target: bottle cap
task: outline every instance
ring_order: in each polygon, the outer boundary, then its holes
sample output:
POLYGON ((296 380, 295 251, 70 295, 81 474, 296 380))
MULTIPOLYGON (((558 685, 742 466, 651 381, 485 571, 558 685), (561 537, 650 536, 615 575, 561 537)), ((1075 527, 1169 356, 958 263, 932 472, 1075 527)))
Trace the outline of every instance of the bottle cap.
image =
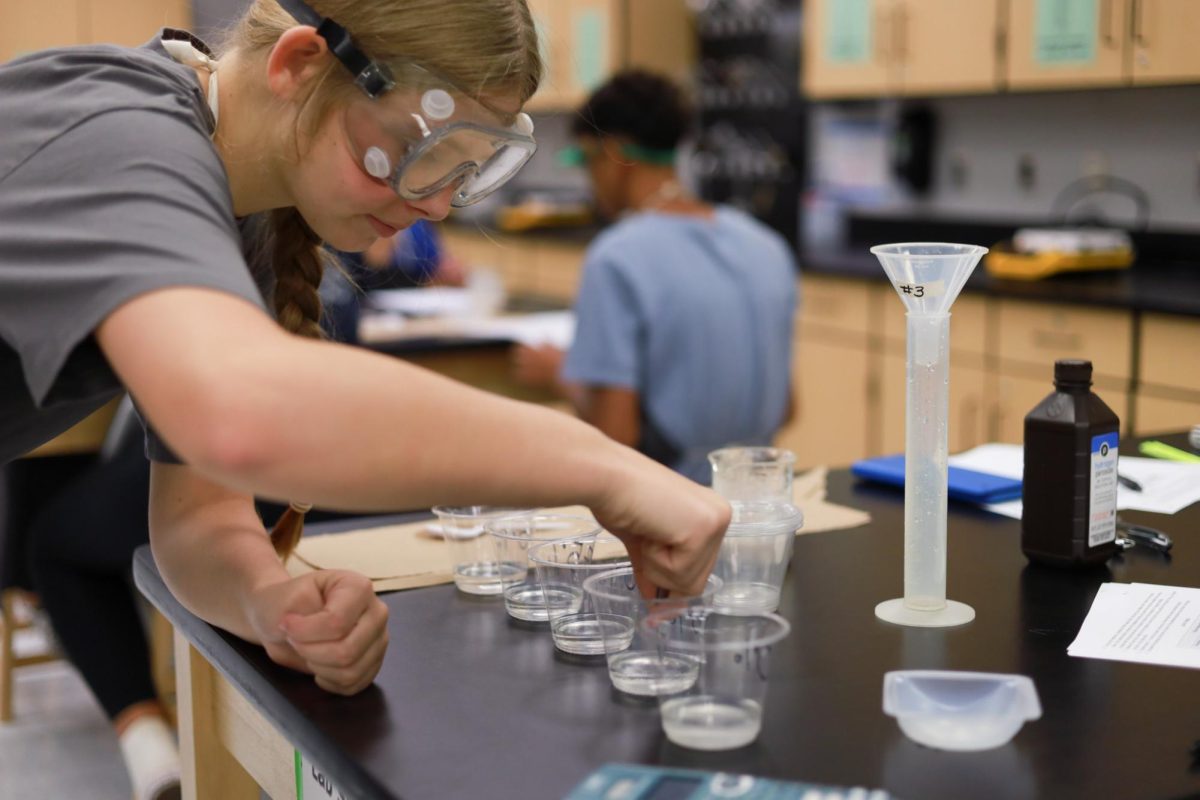
POLYGON ((1056 384, 1070 384, 1090 386, 1092 382, 1092 364, 1089 360, 1073 359, 1061 359, 1055 361, 1054 379, 1056 384))

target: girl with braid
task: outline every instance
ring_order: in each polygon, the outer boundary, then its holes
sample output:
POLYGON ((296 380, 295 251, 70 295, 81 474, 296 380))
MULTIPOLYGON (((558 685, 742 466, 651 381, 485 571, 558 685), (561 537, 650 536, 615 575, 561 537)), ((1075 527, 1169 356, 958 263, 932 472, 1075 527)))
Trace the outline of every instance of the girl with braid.
POLYGON ((0 464, 50 439, 123 391, 132 396, 144 421, 150 468, 150 541, 161 574, 182 603, 205 620, 265 648, 273 661, 312 674, 319 686, 336 693, 355 694, 375 679, 388 644, 386 610, 363 575, 325 570, 292 579, 279 560, 294 544, 307 504, 364 512, 471 503, 522 506, 584 504, 629 546, 642 590, 697 590, 713 565, 730 510, 721 498, 563 414, 483 393, 393 359, 320 339, 318 285, 325 265, 322 246, 357 252, 421 219, 437 220, 488 195, 516 173, 534 151, 533 124, 520 108, 536 90, 541 72, 536 33, 524 0, 254 0, 218 54, 187 32, 167 30, 143 47, 88 46, 40 51, 0 67, 0 464), (255 495, 293 503, 271 539, 253 509, 255 495))

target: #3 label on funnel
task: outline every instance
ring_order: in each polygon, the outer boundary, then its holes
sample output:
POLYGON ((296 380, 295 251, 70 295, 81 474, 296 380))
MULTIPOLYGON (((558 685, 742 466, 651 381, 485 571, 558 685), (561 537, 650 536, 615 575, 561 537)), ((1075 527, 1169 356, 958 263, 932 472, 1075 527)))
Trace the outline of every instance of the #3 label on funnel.
POLYGON ((945 283, 942 279, 922 282, 905 282, 896 284, 895 287, 902 300, 908 301, 910 299, 939 298, 945 294, 945 283))

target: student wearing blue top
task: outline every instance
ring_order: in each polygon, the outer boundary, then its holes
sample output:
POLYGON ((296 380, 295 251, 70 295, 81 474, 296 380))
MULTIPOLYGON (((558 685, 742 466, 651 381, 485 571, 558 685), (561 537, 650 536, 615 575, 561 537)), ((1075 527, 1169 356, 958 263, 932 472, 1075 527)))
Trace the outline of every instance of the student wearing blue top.
POLYGON ((391 237, 379 238, 362 253, 333 251, 342 269, 326 271, 322 277, 320 292, 322 307, 322 327, 331 338, 347 343, 358 343, 357 331, 364 293, 379 289, 410 288, 429 286, 462 286, 465 281, 464 265, 444 251, 434 225, 422 218, 391 237))
POLYGON ((616 440, 628 444, 698 482, 709 483, 708 451, 729 444, 768 444, 791 413, 790 368, 797 274, 789 246, 779 235, 738 209, 705 204, 684 191, 674 173, 675 150, 687 133, 691 113, 678 88, 664 78, 634 70, 616 75, 589 98, 573 123, 577 145, 563 156, 587 168, 600 213, 621 219, 597 238, 587 253, 576 306, 577 330, 568 353, 548 347, 519 349, 514 359, 517 378, 534 385, 555 386, 573 402, 581 416, 616 440))

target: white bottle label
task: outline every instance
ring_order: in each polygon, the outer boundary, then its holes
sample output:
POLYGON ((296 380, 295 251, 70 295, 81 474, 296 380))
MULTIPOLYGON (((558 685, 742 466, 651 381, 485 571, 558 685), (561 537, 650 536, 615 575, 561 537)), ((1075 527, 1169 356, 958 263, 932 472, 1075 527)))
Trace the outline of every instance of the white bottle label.
POLYGON ((1094 547, 1114 541, 1116 536, 1116 521, 1118 441, 1118 434, 1114 432, 1093 437, 1091 441, 1091 462, 1089 516, 1088 547, 1094 547))

